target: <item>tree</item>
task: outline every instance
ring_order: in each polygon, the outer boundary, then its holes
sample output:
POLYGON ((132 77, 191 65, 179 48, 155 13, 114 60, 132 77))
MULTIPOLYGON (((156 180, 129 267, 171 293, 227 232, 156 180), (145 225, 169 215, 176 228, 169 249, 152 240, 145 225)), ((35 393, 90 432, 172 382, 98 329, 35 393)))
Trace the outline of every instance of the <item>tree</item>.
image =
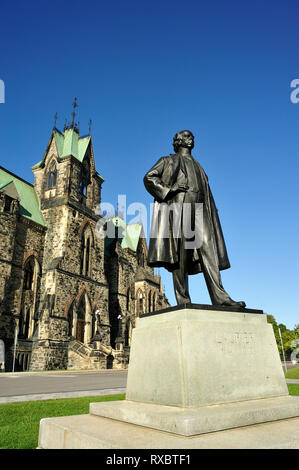
POLYGON ((267 321, 272 324, 275 337, 280 356, 282 357, 282 350, 281 341, 279 333, 279 329, 280 329, 282 340, 283 345, 286 357, 290 357, 291 353, 295 348, 293 342, 295 339, 299 339, 299 324, 295 325, 293 330, 287 329, 285 325, 281 323, 278 325, 273 315, 267 315, 267 321))

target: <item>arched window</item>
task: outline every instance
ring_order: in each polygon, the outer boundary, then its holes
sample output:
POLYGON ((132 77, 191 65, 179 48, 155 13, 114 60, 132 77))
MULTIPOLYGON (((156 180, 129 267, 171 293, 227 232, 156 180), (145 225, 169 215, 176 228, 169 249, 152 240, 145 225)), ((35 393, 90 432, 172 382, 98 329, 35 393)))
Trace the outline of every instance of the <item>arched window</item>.
POLYGON ((89 344, 95 332, 95 313, 92 311, 91 304, 89 297, 86 291, 84 289, 78 298, 73 300, 69 306, 67 314, 68 326, 68 332, 70 339, 74 339, 82 343, 89 344))
POLYGON ((51 189, 56 187, 57 174, 57 170, 55 161, 53 160, 50 165, 47 178, 47 189, 51 189))
POLYGON ((85 198, 86 198, 87 194, 87 187, 90 183, 90 168, 88 160, 84 160, 81 169, 79 184, 79 194, 85 198))
POLYGON ((153 292, 149 291, 148 298, 148 312, 151 312, 152 310, 152 293, 153 292))
POLYGON ((79 187, 79 191, 80 195, 84 196, 85 198, 87 194, 87 187, 86 178, 85 180, 84 175, 81 175, 80 180, 79 187))
POLYGON ((138 290, 137 295, 137 313, 140 314, 144 313, 144 298, 143 294, 141 290, 138 290))
POLYGON ((124 345, 125 347, 129 347, 131 344, 132 326, 131 320, 129 318, 126 323, 125 329, 124 340, 125 340, 124 345))
POLYGON ((71 337, 73 337, 74 333, 73 334, 74 322, 74 302, 72 302, 68 310, 67 316, 68 324, 68 335, 71 337))
POLYGON ((155 311, 156 309, 156 293, 154 293, 153 296, 152 307, 152 311, 155 311))
POLYGON ((25 315, 23 326, 23 336, 25 339, 29 337, 30 319, 31 321, 30 315, 30 308, 29 306, 26 310, 25 315))
POLYGON ((81 298, 80 302, 77 309, 77 318, 76 335, 76 339, 81 342, 84 343, 85 323, 86 303, 84 294, 81 298))
POLYGON ((90 276, 91 274, 91 259, 92 237, 92 233, 90 228, 88 224, 87 226, 84 230, 81 240, 80 259, 80 274, 86 276, 90 276))
POLYGON ((23 285, 22 289, 21 306, 20 312, 19 333, 19 338, 27 339, 31 337, 34 331, 36 304, 39 278, 38 280, 39 266, 37 261, 34 256, 29 256, 24 264, 23 285))
POLYGON ((21 313, 20 311, 19 327, 19 331, 18 336, 20 339, 24 339, 25 322, 26 318, 25 306, 22 306, 21 313))
POLYGON ((126 310, 129 311, 130 311, 130 287, 127 291, 126 300, 126 310))
POLYGON ((34 262, 33 258, 30 258, 27 262, 24 268, 24 279, 23 290, 33 290, 33 286, 34 268, 34 262))
POLYGON ((90 261, 90 239, 89 236, 86 240, 85 258, 85 265, 84 270, 86 275, 89 275, 90 261))
POLYGON ((91 337, 93 337, 98 334, 98 332, 100 329, 100 312, 98 309, 94 308, 93 307, 92 316, 92 320, 91 333, 91 337))

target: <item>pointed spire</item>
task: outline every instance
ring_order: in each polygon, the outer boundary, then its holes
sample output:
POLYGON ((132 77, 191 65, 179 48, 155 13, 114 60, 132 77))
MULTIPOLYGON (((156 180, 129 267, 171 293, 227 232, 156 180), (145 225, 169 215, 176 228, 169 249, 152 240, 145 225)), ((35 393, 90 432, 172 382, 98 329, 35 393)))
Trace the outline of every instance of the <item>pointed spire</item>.
POLYGON ((54 128, 56 128, 56 125, 58 116, 57 111, 54 116, 54 128))
POLYGON ((91 135, 91 133, 92 121, 93 120, 89 119, 89 135, 91 135))
POLYGON ((80 122, 75 122, 76 114, 76 108, 78 108, 77 97, 75 97, 74 100, 73 105, 72 103, 73 110, 71 114, 71 121, 65 119, 64 130, 65 131, 69 129, 73 129, 75 131, 79 134, 79 128, 80 122))
POLYGON ((73 112, 71 113, 72 117, 72 122, 71 127, 74 128, 75 124, 76 109, 78 106, 77 101, 77 97, 75 97, 74 100, 72 107, 73 105, 73 112))

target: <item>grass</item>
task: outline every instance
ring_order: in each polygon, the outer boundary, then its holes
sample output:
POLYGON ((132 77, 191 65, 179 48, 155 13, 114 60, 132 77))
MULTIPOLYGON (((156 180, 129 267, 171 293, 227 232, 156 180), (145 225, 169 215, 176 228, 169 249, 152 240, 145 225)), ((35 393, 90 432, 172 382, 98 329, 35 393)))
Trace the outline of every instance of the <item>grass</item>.
MULTIPOLYGON (((124 394, 95 397, 89 397, 70 399, 63 399, 22 402, 4 404, 0 405, 0 449, 36 449, 38 443, 39 423, 42 418, 85 414, 89 414, 89 404, 93 402, 122 400, 126 397, 124 394)), ((299 384, 287 384, 290 395, 299 396, 299 384)), ((293 377, 298 379, 298 376, 293 377)), ((290 372, 296 369, 292 369, 290 372)))
POLYGON ((295 396, 299 396, 299 384, 287 384, 289 392, 289 394, 295 396))
POLYGON ((285 377, 289 379, 299 379, 299 365, 294 368, 290 369, 285 372, 285 377))
POLYGON ((115 395, 77 398, 73 399, 62 399, 9 403, 0 405, 0 449, 36 449, 38 443, 39 423, 42 418, 85 414, 89 414, 89 404, 93 402, 122 400, 126 397, 124 394, 115 395))

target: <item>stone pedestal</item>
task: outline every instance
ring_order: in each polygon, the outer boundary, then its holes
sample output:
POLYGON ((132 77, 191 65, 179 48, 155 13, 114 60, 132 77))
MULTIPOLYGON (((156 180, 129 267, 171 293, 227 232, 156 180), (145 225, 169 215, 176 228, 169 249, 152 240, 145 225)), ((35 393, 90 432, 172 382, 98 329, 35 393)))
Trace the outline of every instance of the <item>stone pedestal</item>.
POLYGON ((189 408, 285 395, 289 394, 287 388, 272 328, 267 322, 267 316, 262 314, 233 312, 229 311, 213 311, 187 308, 183 310, 170 311, 159 315, 154 315, 139 319, 133 338, 128 376, 126 398, 135 402, 143 402, 178 407, 189 408))
MULTIPOLYGON (((299 416, 299 398, 289 396, 271 324, 267 324, 267 316, 260 311, 217 308, 208 306, 189 305, 184 308, 174 308, 139 318, 133 332, 126 395, 126 400, 117 402, 91 403, 90 408, 90 418, 100 417, 101 427, 99 435, 105 434, 105 427, 110 421, 102 418, 107 418, 144 427, 140 429, 146 437, 148 427, 157 431, 157 440, 161 439, 161 431, 184 437, 196 436, 205 433, 289 418, 299 416)), ((119 442, 110 442, 111 448, 125 448, 131 445, 119 442)), ((41 432, 40 436, 41 448, 46 445, 41 432)), ((126 433, 130 432, 128 425, 126 433)), ((151 446, 153 437, 151 432, 151 446)))

